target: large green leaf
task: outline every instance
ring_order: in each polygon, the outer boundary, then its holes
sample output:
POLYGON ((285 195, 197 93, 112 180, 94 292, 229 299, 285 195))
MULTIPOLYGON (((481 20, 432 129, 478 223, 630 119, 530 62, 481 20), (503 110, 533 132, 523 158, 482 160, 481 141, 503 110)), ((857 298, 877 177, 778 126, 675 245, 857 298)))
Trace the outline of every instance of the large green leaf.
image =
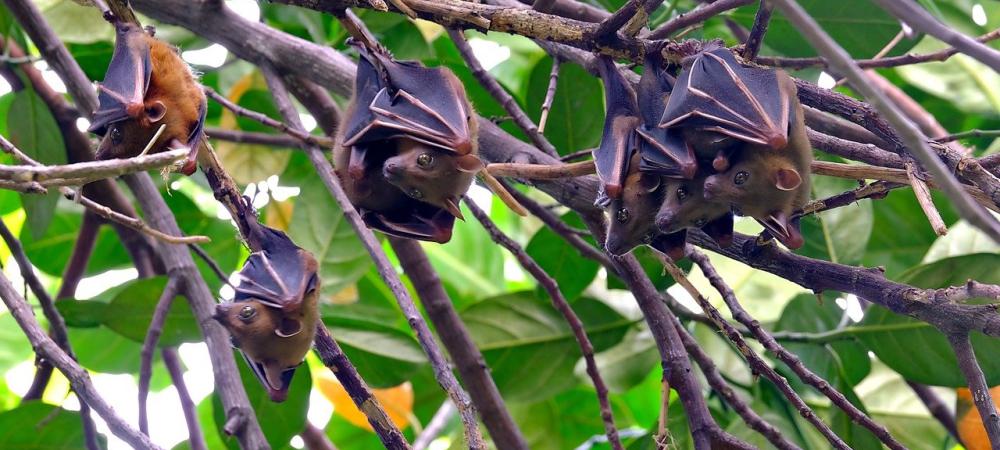
MULTIPOLYGON (((859 337, 883 362, 908 380, 932 385, 956 387, 964 387, 967 383, 958 368, 956 358, 944 335, 926 323, 893 313, 883 307, 873 306, 866 314, 861 325, 881 331, 859 333, 859 337)), ((938 288, 962 284, 970 278, 985 283, 1000 283, 1000 254, 976 254, 945 259, 915 268, 902 275, 900 281, 924 288, 938 288)), ((1000 339, 985 336, 979 333, 972 333, 972 340, 974 348, 989 385, 1000 385, 1000 359, 992 356, 1000 353, 1000 339)))
MULTIPOLYGON (((20 237, 26 253, 34 266, 49 275, 60 276, 69 260, 78 237, 83 216, 80 210, 65 208, 58 208, 44 234, 36 238, 27 228, 21 230, 20 237)), ((87 266, 86 275, 95 275, 108 270, 124 268, 130 265, 131 260, 113 227, 101 227, 98 233, 95 247, 87 266)))
MULTIPOLYGON (((630 330, 620 343, 603 352, 596 354, 595 359, 599 371, 609 390, 613 393, 623 393, 642 382, 660 361, 659 353, 651 333, 645 327, 630 330)), ((584 380, 587 376, 585 363, 582 359, 576 363, 575 372, 578 377, 584 380)))
MULTIPOLYGON (((600 80, 591 75, 587 71, 575 64, 563 63, 560 67, 560 73, 555 94, 545 130, 545 135, 561 154, 569 153, 579 150, 596 147, 600 140, 603 128, 604 112, 604 102, 600 80)), ((527 113, 537 123, 548 86, 551 69, 551 59, 546 58, 539 62, 532 71, 527 92, 527 113)))
MULTIPOLYGON (((906 269, 919 264, 924 255, 937 238, 910 189, 898 189, 889 193, 887 197, 874 203, 874 222, 870 239, 863 262, 867 266, 884 266, 887 276, 894 277, 906 269)), ((952 209, 948 207, 949 202, 944 196, 932 195, 947 225, 957 219, 952 209)))
MULTIPOLYGON (((858 58, 871 58, 901 31, 900 22, 869 0, 846 0, 833 2, 822 0, 801 0, 797 2, 819 23, 822 29, 826 32, 851 55, 858 58)), ((775 10, 763 42, 766 46, 784 56, 799 57, 815 56, 816 52, 797 30, 780 11, 775 10)), ((747 28, 752 24, 758 7, 757 2, 733 12, 732 17, 747 28)), ((913 46, 914 41, 905 39, 893 48, 889 55, 901 54, 913 46)))
MULTIPOLYGON (((523 433, 530 449, 557 450, 578 448, 591 438, 605 434, 595 393, 590 390, 578 388, 543 401, 527 404, 516 404, 510 405, 511 414, 523 433)), ((601 445, 596 448, 606 448, 601 445)))
MULTIPOLYGON (((595 261, 581 256, 579 251, 551 229, 543 226, 532 238, 524 250, 552 277, 558 282, 560 290, 569 301, 578 298, 591 283, 599 271, 600 265, 595 261)), ((563 215, 562 220, 573 227, 582 228, 582 221, 576 213, 571 212, 563 215)))
MULTIPOLYGON (((288 448, 291 439, 302 431, 305 427, 312 381, 309 364, 301 364, 296 370, 284 402, 276 403, 270 400, 266 391, 242 358, 234 352, 241 378, 252 408, 267 440, 272 448, 288 448)), ((214 420, 219 434, 225 436, 223 429, 226 422, 225 410, 218 395, 213 393, 212 398, 214 420)), ((236 439, 229 439, 226 443, 229 448, 234 450, 240 448, 236 439)))
MULTIPOLYGON (((908 83, 933 95, 946 100, 962 111, 971 114, 987 114, 995 117, 1000 115, 1000 75, 993 71, 987 66, 966 55, 958 54, 945 61, 903 66, 896 68, 897 73, 908 83)), ((913 49, 918 53, 929 53, 944 49, 948 46, 933 38, 926 38, 913 49)))
MULTIPOLYGON (((236 232, 228 220, 221 220, 204 212, 191 197, 181 192, 171 191, 169 195, 164 195, 165 201, 170 209, 174 213, 180 228, 187 235, 204 235, 210 238, 211 242, 200 245, 220 267, 225 272, 235 271, 241 263, 240 258, 242 247, 236 240, 236 232)), ((222 282, 212 269, 199 257, 193 257, 203 278, 214 292, 222 286, 222 282)))
MULTIPOLYGON (((824 379, 832 383, 844 382, 848 388, 858 383, 868 374, 871 368, 870 361, 865 348, 854 340, 845 340, 828 343, 787 343, 784 347, 797 355, 808 368, 824 379)), ((804 294, 798 296, 785 306, 781 317, 775 326, 775 331, 788 331, 814 333, 820 333, 836 329, 844 314, 843 310, 830 300, 820 303, 814 295, 804 294)))
MULTIPOLYGON (((42 99, 32 89, 24 89, 16 93, 7 117, 7 126, 11 142, 31 158, 44 164, 63 164, 67 161, 64 143, 56 121, 42 99)), ((22 201, 27 217, 27 225, 34 237, 41 237, 47 229, 54 213, 59 196, 58 190, 53 189, 46 195, 28 194, 22 195, 22 201)))
MULTIPOLYGON (((444 283, 449 289, 449 293, 454 293, 465 299, 476 300, 501 293, 504 286, 504 274, 503 249, 493 241, 477 220, 467 220, 454 223, 452 239, 444 245, 428 243, 421 246, 444 283)), ((462 205, 466 217, 472 217, 466 206, 462 205)))
POLYGON ((393 387, 405 381, 427 361, 419 345, 414 338, 405 332, 392 328, 381 328, 371 324, 364 326, 355 324, 351 327, 330 325, 330 332, 340 345, 346 355, 357 368, 361 376, 371 387, 393 387))
POLYGON ((947 258, 978 253, 1000 253, 1000 245, 979 229, 971 225, 964 220, 960 221, 949 227, 948 234, 937 239, 926 253, 922 261, 923 265, 947 258))
POLYGON ((345 219, 342 212, 320 179, 314 172, 302 179, 301 193, 296 199, 288 234, 297 245, 311 252, 320 263, 319 273, 323 281, 322 290, 324 296, 332 295, 357 281, 368 269, 371 264, 371 259, 352 228, 345 219))
MULTIPOLYGON (((108 304, 103 323, 108 328, 123 336, 140 343, 144 341, 156 307, 167 281, 166 276, 133 280, 108 304)), ((173 301, 164 323, 158 345, 162 347, 171 347, 187 342, 197 342, 201 340, 198 324, 184 296, 176 296, 173 301)))
MULTIPOLYGON (((805 256, 851 265, 857 264, 862 260, 872 231, 873 220, 872 202, 865 201, 827 211, 805 218, 801 222, 802 231, 806 243, 799 253, 805 256)), ((857 186, 855 181, 823 177, 813 177, 813 186, 814 198, 824 198, 850 190, 857 186)))
POLYGON ((62 41, 83 43, 101 41, 111 41, 114 37, 114 27, 109 27, 96 28, 89 25, 102 22, 101 12, 97 8, 86 6, 73 2, 54 0, 40 0, 37 7, 42 10, 46 20, 62 41))
POLYGON ((0 373, 5 373, 12 367, 24 361, 27 361, 32 355, 31 345, 18 325, 11 314, 5 312, 0 315, 0 373))
POLYGON ((71 328, 68 331, 69 338, 79 363, 84 367, 95 372, 118 374, 138 374, 140 366, 140 357, 142 344, 112 331, 106 327, 86 328, 71 328))
MULTIPOLYGON (((31 449, 46 450, 70 450, 87 448, 80 414, 51 405, 35 401, 23 404, 13 409, 0 413, 0 448, 27 450, 31 449)), ((102 435, 97 435, 102 447, 106 446, 106 438, 102 435)))
MULTIPOLYGON (((491 298, 467 307, 460 314, 474 340, 486 359, 498 387, 506 399, 513 401, 538 401, 567 390, 579 382, 573 375, 573 368, 582 355, 571 331, 562 316, 545 301, 528 292, 519 292, 491 298)), ((600 352, 619 342, 633 323, 596 300, 581 298, 572 306, 582 321, 596 351, 600 352)))

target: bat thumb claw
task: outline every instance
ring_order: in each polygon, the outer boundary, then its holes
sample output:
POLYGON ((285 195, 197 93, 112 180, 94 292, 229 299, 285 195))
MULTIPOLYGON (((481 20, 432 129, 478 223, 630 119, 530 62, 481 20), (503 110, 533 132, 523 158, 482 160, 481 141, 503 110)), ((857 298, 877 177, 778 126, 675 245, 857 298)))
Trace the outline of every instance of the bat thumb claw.
POLYGON ((768 144, 771 148, 776 150, 785 148, 788 143, 787 136, 780 134, 769 136, 768 140, 768 144))

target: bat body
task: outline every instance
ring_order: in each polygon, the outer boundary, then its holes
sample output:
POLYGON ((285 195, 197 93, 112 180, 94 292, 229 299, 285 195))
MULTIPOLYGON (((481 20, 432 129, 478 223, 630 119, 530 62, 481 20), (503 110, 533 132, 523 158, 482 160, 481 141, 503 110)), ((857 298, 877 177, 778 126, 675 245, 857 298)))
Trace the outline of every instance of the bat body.
POLYGON ((248 365, 266 389, 272 401, 279 402, 284 400, 295 370, 310 349, 319 320, 318 305, 319 281, 317 261, 310 253, 296 246, 283 232, 261 226, 262 232, 261 242, 263 249, 250 255, 240 272, 240 283, 235 289, 236 293, 232 302, 217 304, 214 318, 230 332, 233 345, 241 351, 248 365))
POLYGON ((629 161, 638 149, 639 142, 636 130, 642 123, 638 109, 636 93, 609 57, 603 56, 598 58, 598 64, 605 91, 606 113, 602 137, 599 147, 593 153, 597 174, 602 183, 602 191, 598 196, 598 204, 605 204, 609 201, 621 198, 626 176, 629 171, 629 161))
POLYGON ((664 198, 664 177, 638 170, 638 153, 632 157, 631 169, 625 178, 622 195, 618 198, 610 200, 608 210, 610 217, 605 249, 613 255, 623 255, 639 245, 648 245, 677 259, 682 258, 686 235, 686 231, 668 234, 660 232, 654 223, 654 219, 664 198))
POLYGON ((190 175, 196 168, 197 150, 203 138, 203 126, 207 109, 205 96, 190 69, 171 46, 155 38, 134 24, 122 23, 116 25, 116 42, 114 54, 103 81, 99 86, 99 106, 89 131, 103 137, 97 152, 97 160, 134 157, 149 147, 148 153, 156 153, 169 149, 190 148, 189 156, 181 172, 190 175))
POLYGON ((668 177, 689 179, 693 177, 697 170, 697 159, 692 146, 686 144, 682 135, 675 130, 660 128, 658 124, 670 96, 675 80, 667 72, 660 52, 653 51, 647 53, 642 76, 638 85, 638 109, 643 122, 636 130, 639 137, 639 151, 642 156, 640 166, 641 171, 653 173, 668 177))
POLYGON ((704 196, 704 183, 706 175, 702 174, 691 180, 671 179, 665 179, 663 200, 655 217, 655 223, 657 228, 661 233, 668 234, 676 233, 691 228, 700 228, 722 246, 731 245, 733 233, 733 217, 729 203, 724 201, 709 201, 704 196))
POLYGON ((804 243, 796 221, 791 220, 791 212, 801 207, 808 201, 810 192, 810 164, 812 160, 812 150, 806 133, 802 109, 795 96, 795 86, 790 78, 785 77, 781 84, 782 91, 792 99, 792 113, 787 145, 776 150, 767 146, 748 144, 739 149, 739 156, 726 172, 709 176, 705 181, 704 188, 706 197, 716 201, 730 202, 740 214, 753 217, 778 239, 790 248, 798 248, 804 243))
POLYGON ((368 226, 393 235, 446 243, 450 238, 454 218, 463 218, 457 203, 471 185, 475 174, 484 167, 477 155, 477 123, 461 82, 447 68, 426 68, 414 62, 396 61, 381 48, 370 49, 355 43, 360 54, 354 97, 350 103, 344 125, 338 133, 335 151, 336 170, 352 202, 360 209, 368 226))

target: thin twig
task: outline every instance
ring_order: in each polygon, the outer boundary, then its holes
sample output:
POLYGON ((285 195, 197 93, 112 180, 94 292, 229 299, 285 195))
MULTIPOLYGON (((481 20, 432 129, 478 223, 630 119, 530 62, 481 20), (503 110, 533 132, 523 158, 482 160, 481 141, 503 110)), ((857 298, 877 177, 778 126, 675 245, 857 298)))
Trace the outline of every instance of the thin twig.
POLYGON ((225 273, 214 259, 200 246, 196 244, 188 244, 189 248, 208 266, 221 282, 228 285, 229 283, 229 275, 225 273))
POLYGON ((307 422, 303 430, 299 435, 302 439, 307 450, 338 450, 324 432, 324 431, 308 421, 307 422))
POLYGON ((331 141, 327 138, 318 138, 301 129, 291 127, 287 124, 271 118, 261 113, 247 109, 234 103, 223 95, 206 86, 203 86, 206 95, 214 100, 222 106, 239 116, 248 118, 278 130, 303 142, 321 147, 332 148, 331 141))
POLYGON ((755 0, 717 0, 687 13, 679 15, 665 23, 649 34, 648 38, 656 40, 669 38, 674 32, 701 22, 717 15, 725 11, 733 9, 752 3, 755 0))
POLYGON ((571 329, 581 350, 586 366, 586 370, 594 385, 598 399, 605 431, 612 448, 619 450, 623 449, 614 421, 610 403, 608 399, 608 389, 598 369, 594 354, 594 348, 587 335, 582 322, 573 310, 559 289, 557 281, 553 278, 517 243, 505 234, 494 224, 489 215, 466 197, 465 204, 495 242, 509 251, 526 271, 533 276, 548 294, 555 309, 561 313, 571 329))
MULTIPOLYGON (((485 447, 475 416, 476 412, 467 394, 458 383, 427 325, 392 265, 387 258, 374 234, 367 227, 333 174, 333 168, 317 146, 307 146, 306 151, 320 177, 342 210, 374 261, 383 280, 393 293, 410 326, 416 333, 419 342, 434 368, 435 378, 459 409, 465 430, 465 436, 470 449, 481 449, 485 447)), ((262 67, 273 97, 285 121, 301 131, 297 114, 292 106, 287 92, 279 76, 270 68, 262 67)))
POLYGON ((947 234, 948 230, 939 212, 933 203, 928 185, 926 180, 922 179, 915 165, 911 162, 906 163, 906 174, 915 196, 921 209, 928 220, 936 235, 943 236, 947 234))
POLYGON ((415 439, 413 445, 413 450, 426 450, 431 443, 442 433, 447 425, 456 414, 456 410, 450 401, 444 401, 441 405, 425 428, 415 439))
POLYGON ((540 116, 538 124, 538 134, 543 134, 554 99, 558 84, 558 80, 560 72, 561 62, 560 58, 553 56, 552 59, 552 66, 550 72, 548 85, 546 90, 546 94, 542 103, 540 116))
POLYGON ((34 317, 31 309, 27 302, 17 291, 6 276, 0 273, 0 297, 36 351, 50 362, 65 375, 74 391, 79 397, 82 403, 86 403, 104 419, 113 434, 135 448, 156 449, 162 448, 153 443, 148 436, 135 429, 115 413, 113 408, 100 396, 91 381, 87 371, 80 366, 50 338, 46 334, 34 317))
POLYGON ((178 396, 185 419, 188 431, 188 440, 191 450, 206 450, 207 446, 197 414, 197 407, 188 390, 185 382, 183 376, 182 364, 178 354, 176 348, 163 348, 161 351, 161 356, 167 369, 178 396))
POLYGON ((958 432, 956 424, 955 416, 951 408, 928 386, 907 380, 907 384, 924 404, 933 417, 939 421, 942 425, 956 441, 961 442, 961 438, 958 432))
POLYGON ((175 278, 171 277, 163 290, 155 307, 140 353, 140 369, 138 383, 138 404, 139 428, 143 433, 148 434, 149 430, 148 418, 146 405, 149 392, 153 359, 167 316, 178 290, 179 284, 175 278))
POLYGON ((124 159, 119 159, 60 165, 18 165, 14 166, 6 165, 0 165, 0 179, 11 182, 37 182, 43 186, 61 186, 80 185, 104 178, 111 178, 130 173, 168 167, 176 168, 183 164, 179 163, 187 156, 188 150, 172 150, 155 154, 124 159), (72 184, 64 182, 71 179, 72 184))
POLYGON ((760 326, 759 322, 751 317, 740 304, 733 291, 717 272, 706 255, 690 246, 688 256, 699 268, 712 285, 720 294, 730 310, 733 317, 747 328, 767 350, 775 355, 790 368, 794 371, 801 380, 812 386, 829 398, 835 405, 846 413, 850 419, 871 431, 878 439, 891 449, 902 450, 906 448, 893 438, 885 427, 877 423, 855 406, 841 393, 835 389, 826 381, 804 366, 801 360, 782 346, 760 326))
POLYGON ((558 152, 541 133, 538 128, 524 112, 513 97, 482 67, 462 31, 448 28, 448 34, 474 76, 479 82, 500 104, 511 117, 516 125, 527 135, 533 144, 543 151, 553 156, 558 156, 558 152))
POLYGON ((760 0, 758 10, 755 17, 753 25, 746 40, 745 41, 741 52, 741 56, 748 61, 752 61, 756 58, 762 44, 763 39, 769 25, 773 10, 774 5, 766 0, 760 0))
POLYGON ((976 356, 968 334, 964 332, 946 334, 958 360, 958 365, 966 379, 975 404, 978 410, 993 450, 1000 450, 1000 417, 990 393, 990 388, 987 384, 984 374, 976 356))
POLYGON ((546 180, 563 178, 576 177, 595 173, 595 167, 593 159, 574 163, 552 165, 534 164, 502 163, 494 163, 487 165, 486 170, 495 177, 510 177, 531 180, 546 180))
MULTIPOLYGON (((279 148, 294 149, 298 149, 302 140, 283 134, 275 134, 206 127, 205 132, 208 137, 213 139, 243 144, 249 144, 262 145, 279 148)), ((332 139, 317 136, 316 140, 322 143, 324 147, 329 148, 333 146, 332 139)))
POLYGON ((955 141, 962 139, 986 137, 1000 137, 1000 130, 984 130, 975 129, 935 138, 935 142, 943 143, 955 141))

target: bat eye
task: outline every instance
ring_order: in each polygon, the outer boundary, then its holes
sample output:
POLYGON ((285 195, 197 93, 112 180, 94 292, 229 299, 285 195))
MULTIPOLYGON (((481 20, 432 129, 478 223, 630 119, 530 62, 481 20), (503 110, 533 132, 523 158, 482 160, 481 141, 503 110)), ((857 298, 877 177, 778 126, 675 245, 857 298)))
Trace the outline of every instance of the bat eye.
POLYGON ((749 173, 745 171, 739 171, 734 177, 734 183, 737 185, 741 185, 745 183, 749 178, 749 173))
POLYGON ((414 189, 410 191, 409 195, 413 198, 418 199, 422 199, 423 197, 423 192, 418 189, 414 189))
POLYGON ((677 189, 677 196, 678 200, 682 202, 686 200, 688 196, 688 191, 683 187, 681 187, 677 189))
POLYGON ((112 126, 110 130, 111 138, 113 144, 118 145, 122 143, 123 137, 121 130, 118 126, 112 126))
POLYGON ((707 222, 707 220, 703 218, 700 218, 695 221, 695 226, 700 227, 704 226, 707 222))
POLYGON ((418 156, 416 161, 419 167, 426 168, 430 167, 434 161, 434 157, 429 153, 423 153, 418 156))
POLYGON ((242 321, 247 322, 251 320, 256 314, 256 309, 251 306, 245 306, 240 309, 238 316, 242 321))
POLYGON ((625 223, 629 221, 630 217, 630 211, 626 208, 620 208, 616 214, 616 220, 620 223, 625 223))

